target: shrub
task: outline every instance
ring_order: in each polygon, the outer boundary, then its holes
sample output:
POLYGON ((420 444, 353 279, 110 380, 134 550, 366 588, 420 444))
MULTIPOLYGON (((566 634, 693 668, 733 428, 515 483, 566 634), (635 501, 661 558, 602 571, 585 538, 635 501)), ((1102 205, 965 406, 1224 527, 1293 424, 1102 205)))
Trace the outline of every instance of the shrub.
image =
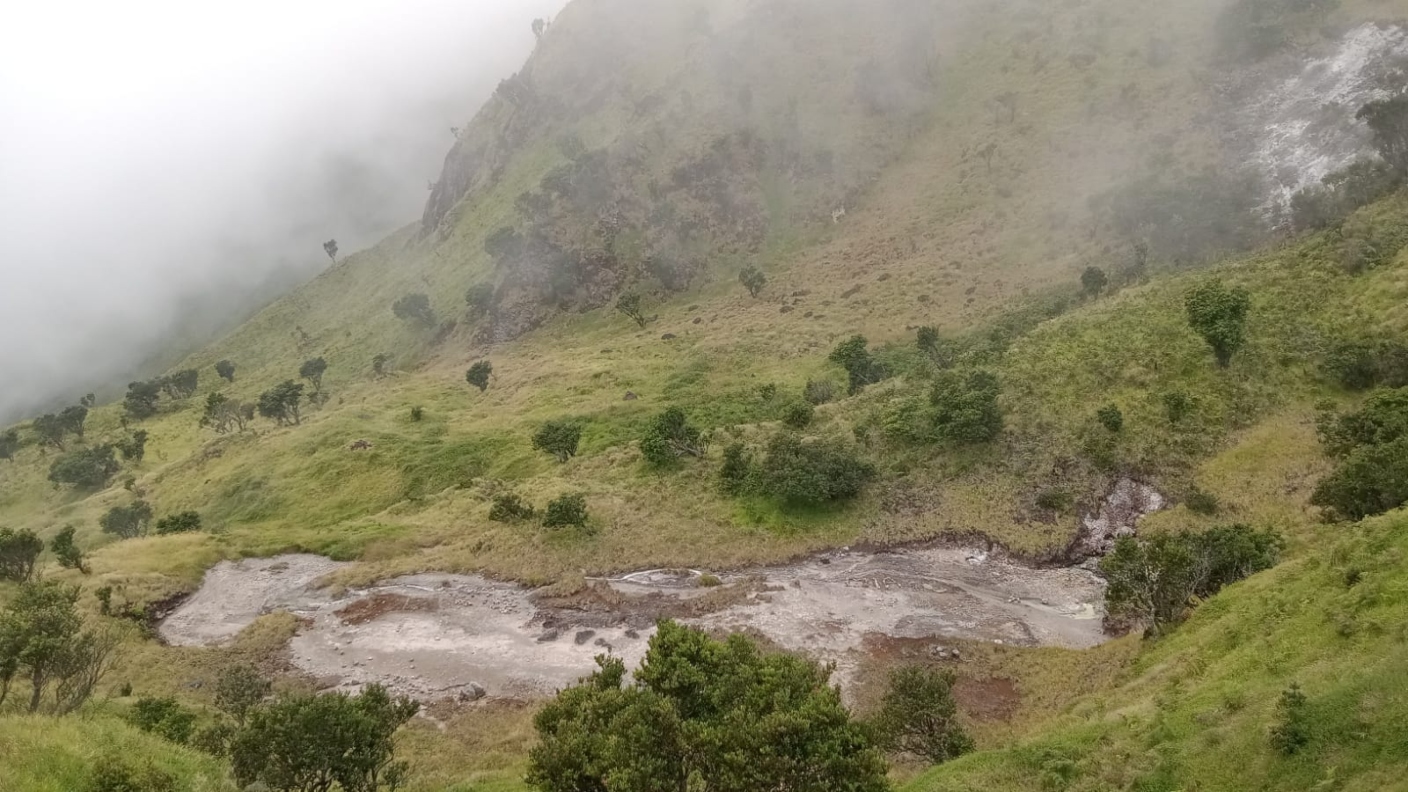
POLYGON ((1408 385, 1408 346, 1393 341, 1381 340, 1352 340, 1337 343, 1328 352, 1322 366, 1326 374, 1345 389, 1353 391, 1364 391, 1379 386, 1398 388, 1408 385))
POLYGON ((139 420, 150 417, 156 414, 161 393, 161 383, 156 380, 142 382, 134 382, 129 384, 127 395, 124 399, 124 409, 127 416, 132 419, 139 420))
POLYGON ((626 293, 621 296, 616 305, 616 309, 636 322, 640 328, 646 327, 648 321, 643 312, 641 295, 634 293, 626 293))
POLYGON ((991 442, 1002 432, 1003 420, 997 400, 1001 390, 997 378, 986 371, 975 370, 965 373, 949 371, 940 373, 931 392, 930 401, 936 409, 935 420, 936 433, 942 439, 959 444, 991 442))
POLYGON ((403 321, 419 325, 424 328, 432 328, 436 325, 437 321, 428 296, 422 293, 404 295, 393 303, 392 310, 395 316, 403 321))
POLYGON ((413 406, 410 410, 409 415, 411 422, 421 422, 424 417, 424 409, 420 406, 413 406))
POLYGON ((1341 518, 1356 521, 1397 508, 1408 502, 1408 437, 1384 444, 1365 446, 1357 449, 1346 457, 1335 470, 1319 482, 1311 496, 1310 502, 1341 518))
POLYGON ((125 539, 135 538, 143 535, 153 516, 152 506, 142 500, 137 500, 127 506, 113 507, 100 518, 99 524, 103 531, 125 539))
POLYGON ((114 755, 105 755, 96 762, 83 792, 175 792, 179 789, 177 779, 169 773, 148 762, 139 769, 135 769, 114 755))
POLYGON ((836 391, 834 383, 830 380, 809 380, 804 387, 803 397, 807 403, 818 406, 829 403, 834 400, 836 391))
POLYGON ((12 429, 0 432, 0 460, 12 460, 21 447, 21 439, 18 430, 12 429))
POLYGON ((750 265, 741 271, 739 277, 740 282, 754 299, 758 298, 762 291, 766 287, 767 280, 764 274, 755 266, 750 265))
POLYGON ((303 395, 303 385, 287 380, 260 395, 257 404, 257 411, 261 416, 275 421, 279 425, 296 425, 301 423, 301 403, 303 395))
POLYGON ((1213 494, 1195 487, 1190 492, 1185 502, 1189 510, 1196 514, 1207 516, 1211 516, 1217 513, 1220 507, 1219 499, 1213 494))
POLYGON ((137 430, 117 441, 114 445, 125 461, 140 462, 144 459, 146 443, 149 437, 147 430, 137 430))
POLYGON ((385 365, 391 361, 390 356, 384 353, 379 353, 372 358, 372 367, 374 376, 381 377, 385 375, 385 365))
POLYGON ((1212 279, 1190 291, 1184 301, 1190 327, 1204 339, 1212 349, 1219 366, 1224 367, 1228 366, 1232 357, 1245 344, 1245 325, 1251 302, 1249 292, 1239 287, 1227 287, 1220 280, 1212 279))
POLYGON ((532 440, 533 448, 551 454, 560 462, 565 462, 577 454, 582 430, 580 425, 568 421, 559 420, 546 423, 535 434, 532 440))
POLYGON ((175 743, 184 745, 189 741, 195 727, 196 713, 182 706, 173 698, 144 698, 137 699, 127 718, 131 724, 144 731, 155 734, 175 743))
POLYGON ((663 466, 674 462, 685 456, 701 458, 707 453, 708 443, 698 429, 690 425, 684 412, 680 408, 672 407, 653 419, 639 443, 643 457, 652 465, 663 466))
POLYGON ((1084 271, 1080 279, 1083 295, 1090 298, 1098 298, 1108 286, 1109 278, 1103 270, 1097 267, 1091 266, 1084 271))
POLYGON ((511 493, 497 494, 493 499, 489 513, 489 519, 498 522, 511 522, 532 519, 536 513, 533 506, 523 501, 518 495, 511 493))
POLYGON ((588 520, 588 513, 585 497, 580 494, 567 494, 550 501, 546 510, 543 523, 544 527, 550 528, 573 527, 585 527, 588 520))
POLYGON ((815 408, 808 402, 798 402, 789 405, 784 412, 782 422, 787 426, 798 430, 806 428, 813 422, 815 415, 815 408))
POLYGON ((327 361, 322 356, 305 361, 301 366, 299 372, 300 378, 308 380, 313 388, 314 395, 321 394, 321 385, 323 377, 328 367, 327 361))
POLYGON ((57 484, 68 484, 83 489, 95 490, 104 488, 119 469, 113 445, 102 445, 70 452, 63 455, 51 464, 48 479, 57 484))
POLYGON ((215 364, 215 369, 218 376, 230 383, 233 383, 236 370, 235 364, 228 360, 221 360, 215 364))
POLYGON ((791 654, 760 651, 751 641, 737 634, 722 642, 667 620, 660 623, 644 660, 629 681, 623 660, 606 655, 598 657, 599 670, 546 703, 533 720, 539 739, 529 756, 528 784, 543 792, 689 789, 878 792, 888 789, 884 765, 862 724, 854 722, 829 679, 830 670, 791 654))
POLYGON ((1392 191, 1399 181, 1387 163, 1363 158, 1346 168, 1326 176, 1320 184, 1307 186, 1292 196, 1290 207, 1293 226, 1299 230, 1316 230, 1326 228, 1341 222, 1359 208, 1374 202, 1392 191))
POLYGON ((719 485, 722 492, 727 495, 738 495, 752 488, 756 471, 751 457, 742 443, 734 443, 724 448, 723 461, 719 473, 719 485))
POLYGON ((1108 431, 1112 433, 1118 433, 1122 431, 1124 423, 1123 413, 1118 406, 1113 404, 1109 404, 1099 409, 1096 415, 1098 422, 1108 431))
POLYGON ((759 387, 758 392, 759 398, 765 402, 769 402, 776 398, 778 391, 778 386, 772 382, 759 387))
POLYGON ((260 782, 265 788, 280 790, 302 789, 304 779, 326 779, 323 783, 307 788, 330 789, 334 780, 342 790, 372 791, 387 787, 396 788, 404 782, 407 769, 404 763, 395 763, 393 735, 416 714, 420 705, 407 698, 392 699, 381 685, 369 685, 357 696, 338 694, 316 695, 286 695, 250 710, 247 724, 230 743, 230 761, 236 782, 241 789, 260 782))
POLYGON ((480 389, 481 392, 486 391, 493 373, 493 367, 490 361, 478 361, 469 368, 466 374, 466 381, 471 385, 480 389))
POLYGON ((867 385, 879 382, 887 377, 888 373, 882 365, 875 360, 869 351, 867 339, 860 335, 855 335, 839 344, 828 357, 830 361, 839 365, 846 370, 848 377, 848 392, 853 396, 867 385))
POLYGON ((879 710, 872 721, 872 726, 882 747, 892 752, 920 757, 935 765, 973 751, 974 743, 958 721, 957 705, 952 692, 955 677, 952 671, 927 669, 917 666, 905 666, 893 671, 879 710))
POLYGON ((223 670, 216 681, 214 702, 216 707, 233 718, 238 725, 244 727, 248 713, 270 694, 272 687, 271 682, 252 666, 246 665, 233 665, 223 670))
POLYGON ((85 566, 82 552, 77 546, 74 540, 75 532, 74 526, 68 524, 51 541, 50 548, 62 568, 69 569, 77 569, 86 575, 88 571, 85 566))
POLYGON ((80 590, 49 581, 24 583, 0 612, 0 706, 4 703, 11 679, 27 680, 31 686, 27 712, 34 713, 44 709, 58 715, 70 713, 86 702, 111 667, 118 640, 116 633, 82 630, 84 621, 75 607, 80 590))
POLYGON ((1282 754, 1288 756, 1296 754, 1310 743, 1310 719, 1307 710, 1307 698, 1297 684, 1293 684, 1283 692, 1277 705, 1278 722, 1271 728, 1270 739, 1272 747, 1282 754))
POLYGON ((477 318, 487 315, 493 307, 494 295, 494 289, 492 285, 487 283, 482 283, 471 287, 466 291, 465 300, 472 318, 477 318))
POLYGON ((1273 530, 1257 531, 1243 525, 1214 528, 1202 533, 1158 534, 1145 540, 1127 536, 1118 540, 1112 553, 1100 561, 1100 568, 1107 580, 1107 610, 1111 618, 1145 624, 1152 635, 1160 633, 1184 619, 1192 597, 1207 598, 1229 584, 1275 565, 1283 544, 1281 537, 1273 530))
POLYGON ((15 530, 8 528, 0 528, 0 581, 27 582, 33 574, 37 560, 44 548, 44 544, 35 533, 27 529, 15 530))
POLYGON ((1074 496, 1067 490, 1058 488, 1045 490, 1038 494, 1035 501, 1037 507, 1043 510, 1059 514, 1065 514, 1074 504, 1074 496))
POLYGON ((198 531, 201 527, 202 521, 199 513, 192 511, 187 511, 165 517, 157 521, 155 528, 157 535, 166 535, 198 531))
POLYGON ((760 487, 764 493, 785 502, 814 505, 847 500, 855 497, 876 474, 874 466, 857 458, 849 447, 834 441, 821 441, 805 443, 791 433, 780 433, 770 441, 760 469, 760 487))
POLYGON ((1168 422, 1173 425, 1179 425, 1192 411, 1192 400, 1186 392, 1181 390, 1176 390, 1163 393, 1160 398, 1163 405, 1168 422))

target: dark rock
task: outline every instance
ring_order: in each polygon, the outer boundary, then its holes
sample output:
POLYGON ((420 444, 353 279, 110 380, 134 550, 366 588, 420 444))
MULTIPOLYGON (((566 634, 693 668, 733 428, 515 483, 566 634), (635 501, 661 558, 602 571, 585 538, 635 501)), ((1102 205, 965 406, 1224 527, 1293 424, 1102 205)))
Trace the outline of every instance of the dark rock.
POLYGON ((891 273, 883 273, 877 277, 877 282, 881 282, 888 281, 891 277, 891 273))
POLYGON ((596 634, 594 630, 583 630, 576 633, 574 639, 575 645, 584 645, 593 638, 596 634))
POLYGON ((858 293, 863 289, 863 285, 858 284, 842 293, 841 296, 843 299, 847 299, 858 293))
POLYGON ((560 632, 556 629, 549 629, 537 638, 537 642, 542 643, 555 641, 559 638, 560 632))
POLYGON ((783 314, 786 314, 791 312, 794 310, 792 306, 783 305, 780 312, 783 314))
POLYGON ((635 393, 631 391, 627 391, 623 398, 624 401, 635 401, 639 399, 639 396, 635 393))
POLYGON ((672 333, 666 333, 662 335, 661 339, 665 341, 675 340, 678 337, 672 333))
POLYGON ((693 320, 693 324, 697 325, 702 323, 702 321, 703 321, 701 317, 697 317, 693 320))

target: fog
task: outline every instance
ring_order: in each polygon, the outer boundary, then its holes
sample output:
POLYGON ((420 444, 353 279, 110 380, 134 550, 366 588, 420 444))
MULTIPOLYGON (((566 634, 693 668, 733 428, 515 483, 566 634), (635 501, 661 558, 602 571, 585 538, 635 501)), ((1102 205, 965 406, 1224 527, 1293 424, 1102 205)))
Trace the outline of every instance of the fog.
POLYGON ((417 219, 453 137, 449 127, 464 125, 500 79, 516 70, 532 48, 531 19, 556 14, 566 0, 262 0, 226 5, 159 0, 124 3, 63 0, 8 8, 0 40, 0 424, 160 367, 243 318, 260 303, 327 266, 321 243, 336 237, 344 256, 417 219))

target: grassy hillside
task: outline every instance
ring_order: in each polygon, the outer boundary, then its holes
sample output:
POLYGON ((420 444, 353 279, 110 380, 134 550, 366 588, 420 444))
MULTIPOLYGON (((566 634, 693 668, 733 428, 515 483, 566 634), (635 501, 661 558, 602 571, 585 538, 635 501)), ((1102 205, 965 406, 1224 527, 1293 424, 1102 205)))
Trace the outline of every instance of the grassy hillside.
MULTIPOLYGON (((1142 524, 1154 533, 1237 521, 1279 528, 1290 541, 1287 563, 1204 602, 1191 621, 1158 643, 1126 638, 1087 653, 972 645, 957 671, 980 692, 999 679, 1003 703, 964 701, 982 752, 906 781, 912 789, 1393 789, 1403 760, 1403 516, 1392 515, 1357 526, 1321 525, 1308 494, 1330 466, 1314 437, 1316 405, 1354 403, 1321 369, 1342 340, 1401 337, 1408 328, 1408 195, 1392 195, 1331 230, 1289 239, 1259 228, 1232 174, 1239 151, 1227 86, 1276 68, 1274 59, 1228 61, 1223 0, 983 4, 796 2, 576 0, 549 29, 526 67, 461 131, 422 222, 344 260, 178 367, 200 370, 199 390, 127 424, 120 403, 93 409, 81 449, 146 430, 148 450, 97 493, 52 485, 46 475, 60 451, 30 441, 0 467, 0 524, 51 535, 74 524, 92 572, 44 570, 85 590, 82 606, 96 619, 95 590, 112 585, 116 602, 142 605, 191 591, 218 559, 305 550, 355 562, 337 582, 358 584, 409 571, 472 572, 567 588, 584 575, 653 567, 735 568, 846 545, 982 537, 1033 559, 1063 559, 1082 519, 1121 476, 1153 483, 1174 505, 1142 524), (804 509, 759 496, 726 497, 715 484, 725 445, 737 442, 759 455, 809 381, 838 386, 805 434, 843 441, 879 475, 853 503, 804 509), (941 368, 914 344, 918 327, 936 326, 959 369, 988 371, 1000 382, 1005 429, 994 443, 960 448, 935 438, 929 393, 941 368), (327 359, 326 403, 306 406, 296 427, 256 418, 249 431, 218 435, 198 422, 211 392, 249 403, 317 356, 327 359), (1223 370, 1185 320, 1185 293, 1214 277, 1252 294, 1247 344, 1223 370), (713 439, 707 456, 659 471, 644 464, 637 444, 650 419, 676 406, 713 439), (492 497, 512 490, 541 506, 564 492, 586 495, 591 532, 554 532, 487 519, 492 497), (202 532, 117 541, 97 526, 105 511, 142 497, 161 515, 199 511, 202 532), (1305 690, 1316 727, 1306 752, 1281 759, 1265 739, 1278 695, 1294 681, 1305 690), (849 398, 831 348, 859 332, 893 376, 849 398), (530 444, 542 423, 566 417, 583 425, 580 454, 563 465, 530 444), (392 303, 413 292, 428 295, 436 319, 419 325, 393 316, 392 303), (1103 267, 1114 285, 1098 299, 1078 294, 1085 267, 1103 267), (611 308, 626 290, 644 296, 645 328, 611 308), (469 364, 487 358, 495 372, 484 393, 464 382, 469 364), (745 264, 760 267, 769 282, 755 299, 737 281, 745 264), (1196 514, 1183 503, 1195 491, 1216 496, 1217 514, 1196 514), (1109 404, 1121 409, 1123 429, 1111 433, 1095 415, 1109 404), (472 311, 465 290, 488 284, 492 303, 472 311), (1362 271, 1346 265, 1367 246, 1383 255, 1362 271), (1169 395, 1187 396, 1187 416, 1169 420, 1169 395), (237 364, 233 384, 215 377, 216 360, 237 364)), ((164 767, 194 789, 222 789, 214 764, 134 732, 103 707, 89 719, 55 722, 0 716, 0 789, 74 789, 105 750, 164 767)), ((436 712, 403 735, 417 790, 517 788, 531 740, 530 706, 436 712)), ((280 649, 297 625, 287 613, 263 619, 230 648, 177 650, 131 634, 113 680, 207 707, 206 680, 232 658, 280 669, 280 649)), ((1316 53, 1347 24, 1408 14, 1403 3, 1346 2, 1283 29, 1286 52, 1316 53)))

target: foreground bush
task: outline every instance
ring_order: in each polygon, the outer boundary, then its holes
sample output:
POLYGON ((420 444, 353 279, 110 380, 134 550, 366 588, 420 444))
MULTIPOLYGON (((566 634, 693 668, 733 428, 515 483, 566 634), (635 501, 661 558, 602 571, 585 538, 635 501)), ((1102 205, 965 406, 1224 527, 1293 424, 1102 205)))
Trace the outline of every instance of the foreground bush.
POLYGON ((1322 414, 1318 427, 1320 440, 1327 454, 1339 460, 1337 468, 1318 484, 1311 498, 1311 503, 1326 509, 1332 515, 1351 520, 1358 520, 1394 509, 1408 502, 1408 388, 1379 391, 1371 395, 1359 410, 1340 415, 1331 413, 1322 414))
POLYGON ((896 669, 891 675, 888 689, 872 724, 880 743, 886 750, 923 758, 935 765, 972 751, 975 743, 958 722, 957 707, 952 691, 955 678, 952 672, 909 666, 896 669))
POLYGON ((598 657, 599 670, 575 686, 562 691, 534 717, 541 743, 531 751, 527 782, 543 792, 694 790, 820 792, 879 792, 888 789, 884 764, 863 726, 853 721, 829 681, 829 670, 797 656, 761 653, 748 639, 736 635, 724 642, 664 620, 630 683, 623 660, 606 656, 598 657))

